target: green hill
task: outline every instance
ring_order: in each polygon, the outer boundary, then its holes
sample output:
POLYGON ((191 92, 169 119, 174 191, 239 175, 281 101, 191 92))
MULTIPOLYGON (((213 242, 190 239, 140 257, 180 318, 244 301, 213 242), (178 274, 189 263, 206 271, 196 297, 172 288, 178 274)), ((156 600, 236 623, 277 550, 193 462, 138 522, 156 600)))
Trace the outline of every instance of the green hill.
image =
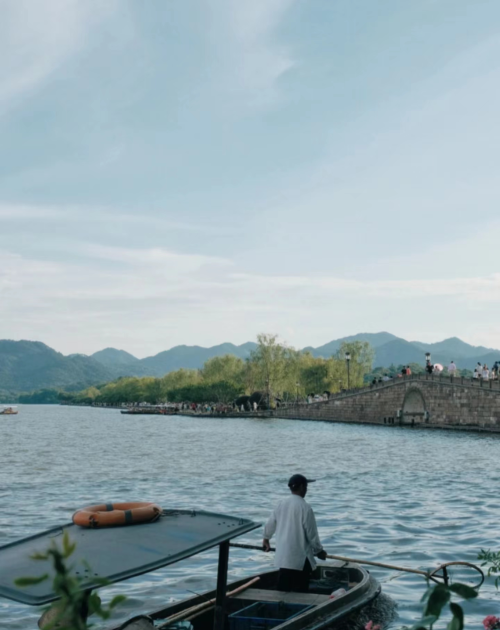
POLYGON ((148 375, 155 376, 162 376, 167 373, 181 368, 200 369, 207 360, 216 356, 222 356, 228 354, 234 355, 243 359, 249 357, 251 352, 257 344, 249 342, 240 346, 237 346, 231 343, 226 343, 208 348, 197 346, 191 346, 181 345, 160 353, 154 356, 143 359, 140 363, 148 370, 148 375))
MULTIPOLYGON (((238 346, 231 343, 225 343, 208 348, 197 346, 181 345, 141 360, 127 352, 109 347, 90 356, 78 354, 65 356, 40 342, 0 340, 0 400, 13 401, 19 392, 38 392, 42 398, 49 394, 39 391, 47 389, 81 390, 89 386, 110 381, 123 376, 161 376, 181 368, 200 369, 209 358, 230 354, 246 359, 257 345, 253 341, 238 346)), ((431 352, 433 362, 447 365, 452 358, 459 368, 473 369, 478 362, 485 363, 491 367, 495 360, 500 360, 500 352, 482 347, 476 347, 454 338, 435 343, 410 342, 386 332, 376 333, 363 333, 335 340, 316 348, 304 348, 316 356, 328 357, 336 353, 344 341, 367 341, 375 348, 376 356, 373 367, 418 363, 424 365, 426 352, 431 352)))
POLYGON ((92 358, 81 355, 65 356, 40 342, 0 340, 0 390, 15 392, 30 391, 46 388, 56 388, 77 390, 90 385, 109 380, 114 376, 105 366, 92 358))

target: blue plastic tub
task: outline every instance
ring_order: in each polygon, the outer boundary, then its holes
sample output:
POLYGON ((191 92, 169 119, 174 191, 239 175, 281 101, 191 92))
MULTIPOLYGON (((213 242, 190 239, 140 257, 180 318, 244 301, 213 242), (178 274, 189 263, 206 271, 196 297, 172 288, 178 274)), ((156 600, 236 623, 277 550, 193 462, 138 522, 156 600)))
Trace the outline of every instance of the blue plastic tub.
POLYGON ((305 604, 294 604, 282 602, 256 602, 241 610, 229 615, 229 630, 269 630, 298 615, 313 607, 313 606, 305 604))

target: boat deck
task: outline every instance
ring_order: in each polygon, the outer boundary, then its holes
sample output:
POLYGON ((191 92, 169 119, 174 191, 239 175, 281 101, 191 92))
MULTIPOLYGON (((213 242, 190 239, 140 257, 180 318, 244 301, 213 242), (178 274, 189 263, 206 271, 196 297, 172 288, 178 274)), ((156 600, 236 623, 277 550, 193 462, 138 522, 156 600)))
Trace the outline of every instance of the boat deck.
POLYGON ((311 593, 300 593, 261 589, 250 588, 236 595, 235 599, 242 600, 246 600, 262 602, 279 602, 300 604, 317 605, 323 604, 331 598, 327 595, 311 593))

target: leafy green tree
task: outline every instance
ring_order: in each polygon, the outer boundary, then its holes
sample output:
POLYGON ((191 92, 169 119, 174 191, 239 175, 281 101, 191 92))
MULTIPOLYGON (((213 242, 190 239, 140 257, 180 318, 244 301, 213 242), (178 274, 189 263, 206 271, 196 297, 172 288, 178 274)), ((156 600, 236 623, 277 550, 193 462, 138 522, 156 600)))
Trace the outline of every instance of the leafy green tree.
POLYGON ((160 378, 146 377, 122 377, 110 383, 88 388, 80 392, 58 394, 61 400, 82 404, 101 403, 112 405, 140 403, 160 404, 166 402, 231 402, 242 394, 251 394, 259 390, 271 399, 271 405, 276 397, 291 401, 310 393, 335 392, 347 384, 346 369, 343 353, 348 349, 351 353, 351 383, 357 387, 365 373, 370 371, 373 353, 368 344, 359 342, 344 344, 337 355, 327 358, 315 358, 308 352, 300 352, 278 341, 276 335, 262 334, 258 336, 258 346, 246 362, 232 355, 213 358, 207 361, 201 370, 179 369, 160 378))
POLYGON ((18 398, 18 402, 22 404, 55 404, 61 401, 60 394, 62 393, 55 389, 43 389, 27 394, 20 394, 18 398))
POLYGON ((301 377, 300 381, 305 389, 306 393, 319 393, 325 391, 330 387, 329 368, 328 362, 323 359, 314 359, 310 364, 305 366, 301 371, 301 377))
POLYGON ((169 391, 169 401, 174 403, 183 402, 206 403, 229 403, 236 399, 241 393, 241 388, 232 383, 225 381, 218 381, 214 383, 200 384, 190 385, 169 391))
POLYGON ((245 362, 240 358, 233 355, 225 355, 220 357, 214 357, 208 360, 204 365, 201 371, 201 377, 205 383, 212 383, 221 382, 232 383, 243 388, 245 380, 245 362))
POLYGON ((347 371, 348 373, 347 363, 345 360, 345 354, 350 352, 349 375, 350 387, 363 387, 364 374, 371 371, 375 355, 375 351, 368 342, 355 341, 353 342, 343 342, 340 347, 337 353, 337 360, 344 361, 345 369, 345 381, 347 384, 347 371))
POLYGON ((167 397, 167 392, 160 378, 147 377, 142 379, 142 388, 144 392, 144 401, 154 405, 160 404, 166 401, 167 397))
POLYGON ((284 391, 285 387, 287 372, 287 360, 291 354, 290 349, 284 345, 279 343, 276 335, 266 334, 262 333, 257 336, 258 346, 251 354, 250 360, 255 364, 258 388, 266 392, 268 400, 272 401, 274 396, 279 395, 284 391))
POLYGON ((181 369, 167 374, 161 378, 162 386, 166 392, 191 385, 199 384, 202 380, 201 374, 199 370, 185 369, 181 368, 181 369))

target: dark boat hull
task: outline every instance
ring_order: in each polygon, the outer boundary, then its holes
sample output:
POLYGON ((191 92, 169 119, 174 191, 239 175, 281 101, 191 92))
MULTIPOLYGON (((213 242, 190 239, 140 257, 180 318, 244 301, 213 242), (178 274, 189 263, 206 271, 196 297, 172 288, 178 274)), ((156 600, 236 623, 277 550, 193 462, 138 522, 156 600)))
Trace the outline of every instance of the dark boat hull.
MULTIPOLYGON (((226 600, 228 614, 236 612, 257 601, 269 601, 295 603, 299 602, 308 603, 308 594, 313 607, 299 615, 276 626, 275 630, 321 630, 325 628, 333 628, 370 603, 380 594, 381 588, 378 582, 364 569, 360 565, 340 563, 319 565, 312 577, 324 577, 325 572, 339 573, 339 577, 347 576, 347 581, 352 585, 344 595, 331 600, 326 593, 319 595, 313 592, 307 594, 283 593, 273 590, 277 579, 277 570, 261 574, 257 589, 252 588, 226 600)), ((215 598, 215 591, 209 591, 153 612, 149 615, 152 620, 160 620, 165 619, 206 601, 215 598)), ((192 622, 196 630, 211 630, 213 623, 213 609, 198 614, 192 622)), ((245 584, 255 576, 250 576, 228 584, 227 590, 231 591, 245 584)), ((128 624, 123 624, 114 630, 124 630, 128 624)), ((311 589, 315 589, 313 580, 311 589)))

